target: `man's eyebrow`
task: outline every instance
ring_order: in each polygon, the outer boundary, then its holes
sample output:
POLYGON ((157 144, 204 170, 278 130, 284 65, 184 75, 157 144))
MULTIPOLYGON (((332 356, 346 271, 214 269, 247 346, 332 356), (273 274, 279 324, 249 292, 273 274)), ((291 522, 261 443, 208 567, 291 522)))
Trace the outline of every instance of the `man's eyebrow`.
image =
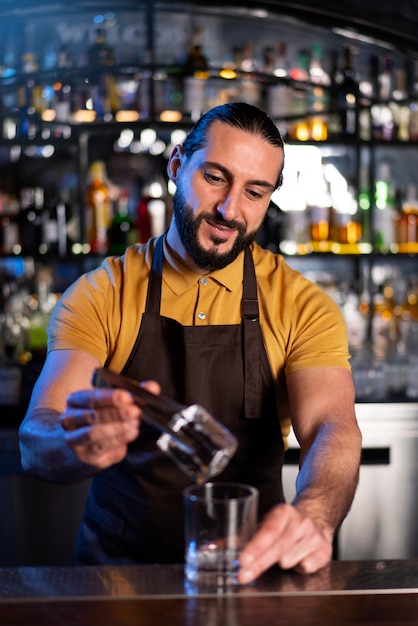
MULTIPOLYGON (((212 167, 219 170, 224 174, 226 178, 231 179, 232 175, 230 171, 226 168, 217 162, 205 161, 201 167, 212 167)), ((260 186, 273 191, 275 187, 275 185, 267 181, 263 180, 253 179, 255 180, 248 180, 246 184, 260 186)))

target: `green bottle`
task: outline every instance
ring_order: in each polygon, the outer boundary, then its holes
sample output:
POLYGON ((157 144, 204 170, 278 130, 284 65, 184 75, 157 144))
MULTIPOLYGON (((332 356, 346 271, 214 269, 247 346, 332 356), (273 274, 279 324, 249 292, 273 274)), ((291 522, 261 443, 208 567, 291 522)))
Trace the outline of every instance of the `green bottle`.
POLYGON ((120 195, 117 204, 117 208, 108 230, 109 254, 123 254, 128 246, 132 245, 137 242, 137 235, 134 224, 129 214, 129 198, 127 190, 123 190, 120 195))

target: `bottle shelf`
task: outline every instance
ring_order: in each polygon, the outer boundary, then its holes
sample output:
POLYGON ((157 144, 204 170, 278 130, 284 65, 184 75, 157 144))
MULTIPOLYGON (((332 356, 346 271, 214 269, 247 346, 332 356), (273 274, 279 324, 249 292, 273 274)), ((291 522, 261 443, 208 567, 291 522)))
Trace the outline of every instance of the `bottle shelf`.
POLYGON ((312 241, 305 243, 300 243, 295 246, 291 243, 283 242, 279 247, 280 251, 284 254, 290 255, 295 253, 300 256, 309 255, 315 253, 340 255, 343 256, 351 256, 368 255, 373 252, 372 244, 363 242, 359 243, 347 244, 329 241, 319 241, 321 242, 312 241))
MULTIPOLYGON (((374 228, 374 186, 380 151, 388 149, 394 180, 402 179, 402 189, 415 180, 416 168, 413 155, 418 141, 418 93, 415 86, 418 66, 412 68, 407 95, 394 97, 394 83, 414 61, 409 50, 390 51, 396 61, 390 98, 381 97, 384 52, 379 42, 363 44, 335 34, 329 17, 327 28, 283 20, 278 8, 265 19, 244 8, 235 9, 218 3, 205 9, 195 3, 159 3, 125 0, 119 3, 103 1, 116 15, 103 24, 108 36, 105 45, 88 11, 79 9, 84 3, 76 1, 56 18, 56 3, 50 1, 28 7, 24 13, 13 10, 13 16, 0 25, 3 57, 0 61, 0 150, 5 154, 0 174, 1 192, 12 170, 18 181, 13 191, 18 199, 21 187, 45 187, 46 195, 71 185, 72 193, 69 208, 76 217, 77 234, 68 241, 64 255, 53 252, 29 254, 0 238, 0 245, 8 254, 0 254, 0 272, 7 277, 13 274, 13 262, 48 268, 54 276, 53 292, 59 293, 79 274, 99 264, 104 255, 92 253, 88 244, 86 195, 89 166, 96 159, 107 161, 109 178, 122 188, 132 183, 135 219, 138 212, 137 200, 158 168, 160 181, 166 158, 163 152, 156 156, 147 148, 115 147, 119 136, 129 130, 137 147, 143 129, 152 128, 169 149, 171 131, 187 131, 203 110, 227 101, 247 100, 267 110, 280 128, 287 146, 320 147, 328 163, 340 170, 360 207, 360 194, 368 195, 368 210, 354 218, 363 227, 360 237, 340 237, 331 217, 328 224, 330 235, 326 241, 316 241, 306 207, 303 235, 288 242, 274 223, 265 244, 281 252, 303 272, 315 272, 327 282, 332 274, 341 304, 345 305, 356 292, 355 326, 361 316, 362 332, 372 318, 392 342, 395 305, 385 288, 399 289, 403 278, 415 276, 418 242, 377 245, 374 228), (201 45, 206 62, 187 59, 191 40, 201 45), (406 135, 404 121, 400 138, 397 125, 400 109, 411 121, 406 135), (368 64, 370 55, 377 53, 382 71, 369 72, 368 64), (375 123, 381 112, 390 117, 391 132, 375 123), (381 296, 387 306, 381 314, 372 309, 381 296), (318 78, 323 69, 328 76, 320 84, 310 77, 311 68, 318 78), (367 185, 363 189, 362 167, 367 171, 367 185), (353 59, 357 77, 350 81, 353 59), (201 33, 194 31, 196 24, 204 25, 201 33), (407 152, 405 167, 399 165, 407 152), (102 53, 104 62, 94 62, 102 53), (15 71, 6 61, 13 60, 15 71), (342 128, 348 120, 352 126, 342 128)), ((0 232, 8 227, 8 219, 21 225, 15 214, 5 214, 6 201, 1 202, 0 232)), ((25 289, 32 293, 35 272, 30 272, 25 289)), ((10 279, 11 288, 21 289, 22 276, 10 279)), ((166 179, 163 183, 168 217, 170 199, 166 179)), ((397 231, 390 241, 409 241, 397 231)), ((49 205, 41 210, 44 217, 55 207, 49 205)), ((4 300, 7 307, 13 299, 6 294, 4 300)))

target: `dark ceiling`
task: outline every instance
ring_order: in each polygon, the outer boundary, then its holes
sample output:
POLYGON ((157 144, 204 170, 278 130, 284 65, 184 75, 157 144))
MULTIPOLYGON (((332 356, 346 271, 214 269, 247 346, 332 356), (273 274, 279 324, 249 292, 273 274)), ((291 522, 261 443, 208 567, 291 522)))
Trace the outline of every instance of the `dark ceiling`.
POLYGON ((254 5, 264 5, 287 13, 296 17, 328 27, 338 26, 352 29, 357 32, 388 42, 404 52, 410 50, 418 52, 418 0, 321 0, 291 1, 272 0, 268 2, 255 2, 254 5))
MULTIPOLYGON (((418 0, 263 0, 212 0, 207 2, 200 0, 197 4, 201 6, 216 7, 232 6, 241 9, 247 5, 251 9, 263 8, 278 13, 301 19, 311 23, 329 28, 334 27, 347 28, 364 35, 389 43, 403 52, 412 52, 418 54, 418 0)), ((170 5, 172 2, 160 2, 153 0, 72 0, 71 2, 60 0, 0 0, 0 18, 11 17, 26 17, 46 10, 50 14, 56 11, 63 16, 68 12, 83 11, 127 10, 137 8, 142 5, 170 5)), ((195 2, 185 2, 175 3, 187 6, 197 6, 195 2)))

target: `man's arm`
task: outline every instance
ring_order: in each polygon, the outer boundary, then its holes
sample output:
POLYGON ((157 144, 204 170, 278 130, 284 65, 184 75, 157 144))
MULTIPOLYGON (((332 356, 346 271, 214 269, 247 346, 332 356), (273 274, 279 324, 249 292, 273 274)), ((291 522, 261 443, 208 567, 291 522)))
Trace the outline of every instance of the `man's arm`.
POLYGON ((296 484, 297 494, 293 503, 301 513, 311 517, 322 532, 331 538, 350 509, 358 482, 361 451, 361 435, 354 411, 355 393, 351 373, 343 368, 326 367, 303 370, 288 376, 288 385, 293 428, 301 448, 300 469, 296 484))
POLYGON ((135 406, 129 393, 122 390, 93 389, 91 382, 94 369, 101 366, 97 358, 86 352, 74 350, 61 350, 49 352, 42 371, 35 385, 28 410, 19 430, 19 435, 22 466, 26 472, 36 477, 55 482, 71 482, 92 476, 101 469, 121 460, 126 454, 127 444, 139 435, 139 409, 135 406))
POLYGON ((301 447, 300 471, 297 480, 297 494, 292 504, 279 505, 269 512, 262 521, 258 532, 241 555, 241 582, 248 582, 276 563, 284 569, 295 568, 304 573, 311 573, 326 565, 331 558, 334 533, 348 512, 353 499, 358 481, 361 447, 361 437, 354 411, 355 392, 350 372, 340 367, 322 367, 302 370, 291 373, 287 380, 291 416, 295 434, 301 447))

